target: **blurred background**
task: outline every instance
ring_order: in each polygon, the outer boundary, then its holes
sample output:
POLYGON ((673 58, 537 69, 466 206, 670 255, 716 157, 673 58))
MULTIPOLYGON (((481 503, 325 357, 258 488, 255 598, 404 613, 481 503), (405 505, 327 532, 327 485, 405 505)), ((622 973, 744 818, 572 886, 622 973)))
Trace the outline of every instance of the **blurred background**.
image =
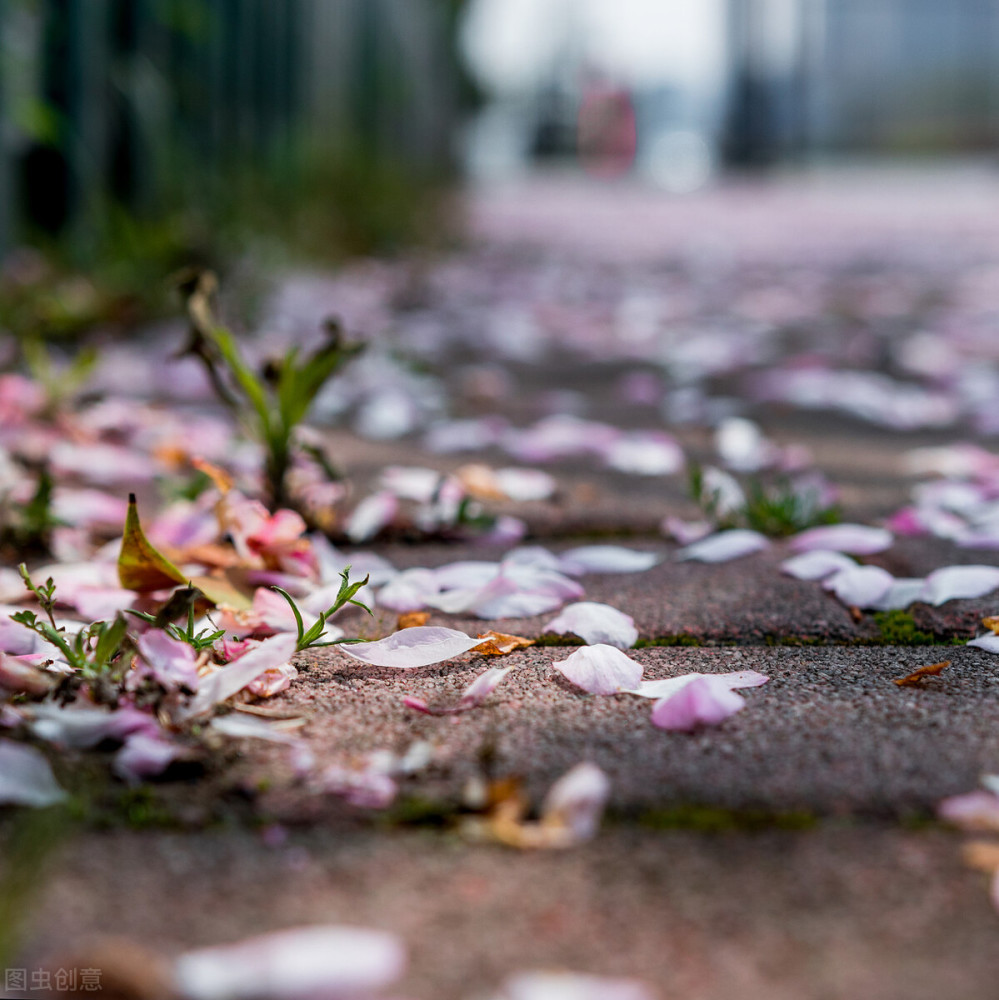
POLYGON ((990 0, 109 0, 5 0, 0 7, 0 250, 6 260, 1 321, 16 325, 15 292, 54 273, 89 276, 65 287, 46 320, 71 327, 96 313, 126 322, 150 307, 151 290, 171 268, 194 261, 216 265, 265 241, 316 260, 391 251, 419 242, 439 242, 459 232, 448 193, 461 183, 490 184, 541 170, 578 172, 612 183, 635 182, 680 197, 740 171, 799 169, 847 158, 992 157, 999 135, 999 5, 990 0))

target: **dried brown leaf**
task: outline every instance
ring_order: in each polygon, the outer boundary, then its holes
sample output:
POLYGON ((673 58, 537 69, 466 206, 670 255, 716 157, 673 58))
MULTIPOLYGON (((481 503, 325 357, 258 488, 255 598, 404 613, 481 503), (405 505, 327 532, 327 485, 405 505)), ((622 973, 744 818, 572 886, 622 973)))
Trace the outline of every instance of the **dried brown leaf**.
POLYGON ((951 661, 947 660, 921 667, 907 676, 900 678, 895 678, 893 682, 900 686, 910 686, 917 685, 926 677, 939 675, 943 670, 951 665, 951 661))
POLYGON ((991 616, 982 620, 982 625, 996 634, 999 634, 999 617, 995 616, 991 616))
POLYGON ((430 618, 430 612, 426 611, 412 611, 403 613, 398 616, 396 628, 397 631, 409 628, 422 626, 426 624, 430 618))
POLYGON ((479 633, 477 637, 484 640, 481 644, 473 648, 472 652, 486 656, 497 656, 506 655, 516 650, 534 645, 536 640, 520 636, 501 633, 493 630, 489 630, 483 633, 479 633))
POLYGON ((963 862, 969 867, 989 874, 993 874, 999 871, 999 841, 974 840, 965 844, 962 849, 963 862))

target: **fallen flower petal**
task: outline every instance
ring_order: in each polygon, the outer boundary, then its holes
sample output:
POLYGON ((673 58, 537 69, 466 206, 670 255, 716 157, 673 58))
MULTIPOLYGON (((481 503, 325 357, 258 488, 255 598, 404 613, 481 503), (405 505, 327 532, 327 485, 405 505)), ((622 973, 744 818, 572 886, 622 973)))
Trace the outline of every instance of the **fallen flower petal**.
POLYGON ((623 692, 648 698, 661 699, 674 693, 694 680, 703 677, 711 677, 716 684, 726 686, 730 689, 740 689, 761 686, 769 681, 769 677, 754 670, 747 670, 720 674, 691 673, 679 676, 655 680, 643 681, 635 688, 623 692))
POLYGON ((781 571, 799 580, 821 580, 842 570, 852 568, 857 565, 848 555, 832 550, 816 549, 808 551, 784 561, 780 567, 781 571))
POLYGON ((48 761, 37 748, 6 740, 0 740, 0 804, 23 805, 43 808, 65 800, 66 794, 56 781, 48 761))
POLYGON ((459 631, 437 626, 418 626, 396 632, 381 640, 341 646, 341 651, 353 658, 374 666, 393 667, 407 669, 442 662, 474 648, 481 641, 459 631))
POLYGON ((130 784, 136 784, 147 778, 159 775, 174 761, 186 753, 185 748, 167 739, 163 735, 144 731, 139 731, 128 736, 124 744, 115 754, 112 765, 114 773, 130 784))
POLYGON ((197 690, 199 679, 196 664, 196 654, 192 646, 180 640, 175 639, 158 629, 152 629, 139 637, 137 645, 140 655, 150 669, 153 678, 167 690, 175 690, 180 687, 184 687, 193 692, 197 690))
POLYGON ((541 807, 541 821, 543 825, 560 827, 569 831, 574 841, 579 842, 590 839, 596 834, 611 789, 608 777, 598 766, 588 762, 584 762, 575 766, 552 785, 541 807))
POLYGON ((949 797, 938 803, 937 813, 940 818, 965 831, 999 831, 999 795, 987 790, 976 790, 971 792, 949 797))
POLYGON ((888 592, 894 582, 894 577, 881 567, 854 565, 847 569, 841 570, 825 580, 822 585, 827 590, 832 592, 841 602, 849 607, 868 608, 882 600, 888 592))
POLYGON ((504 984, 501 993, 494 1000, 655 1000, 655 995, 649 987, 640 981, 629 979, 614 979, 583 974, 563 972, 523 972, 510 977, 504 984))
POLYGON ((574 548, 563 552, 559 558, 559 569, 564 573, 575 576, 591 573, 628 573, 645 571, 662 561, 662 557, 656 553, 631 549, 622 546, 610 545, 590 545, 574 548))
POLYGON ((972 599, 984 596, 999 588, 999 568, 985 565, 947 566, 930 573, 926 578, 924 587, 919 599, 936 606, 954 599, 972 599))
POLYGON ((297 644, 296 635, 283 633, 262 641, 259 645, 224 667, 202 678, 198 693, 182 713, 182 718, 189 719, 210 711, 214 706, 235 694, 267 671, 280 666, 288 661, 295 652, 297 644))
POLYGON ((610 695, 638 686, 644 667, 613 646, 599 643, 578 649, 561 661, 554 661, 553 665, 572 683, 591 694, 610 695))
POLYGON ((509 667, 500 668, 494 667, 488 669, 474 679, 462 694, 456 705, 447 707, 437 707, 429 706, 424 699, 408 696, 404 698, 404 704, 408 707, 425 714, 438 716, 461 713, 481 705, 513 668, 509 667))
POLYGON ((609 605, 596 602, 579 602, 565 607, 559 615, 547 623, 544 630, 558 634, 573 633, 590 645, 602 643, 622 649, 630 648, 636 643, 639 634, 632 617, 609 605))
POLYGON ((988 633, 967 642, 966 645, 972 647, 980 648, 988 652, 995 653, 999 653, 999 634, 993 633, 988 633))
POLYGON ((675 558, 680 561, 697 561, 709 563, 725 562, 769 548, 770 542, 760 533, 745 529, 734 529, 717 533, 692 544, 678 551, 675 558))
POLYGON ((932 664, 923 666, 903 677, 894 679, 895 684, 901 686, 913 686, 918 685, 925 677, 939 675, 943 670, 951 665, 951 661, 947 660, 932 664))
POLYGON ((796 552, 801 552, 822 549, 857 555, 873 554, 889 549, 894 540, 892 534, 887 529, 848 523, 813 528, 800 533, 790 540, 790 548, 796 552))
POLYGON ((691 681, 672 694, 666 696, 653 706, 651 720, 659 728, 678 731, 691 731, 702 725, 716 725, 745 707, 745 699, 736 693, 726 684, 708 674, 691 681))
POLYGON ((335 926, 316 926, 283 931, 248 939, 232 945, 195 950, 182 955, 175 964, 175 977, 179 991, 186 1000, 256 1000, 265 996, 270 1000, 315 1000, 319 997, 337 1000, 361 996, 389 985, 402 975, 406 964, 404 948, 396 936, 381 931, 335 926))

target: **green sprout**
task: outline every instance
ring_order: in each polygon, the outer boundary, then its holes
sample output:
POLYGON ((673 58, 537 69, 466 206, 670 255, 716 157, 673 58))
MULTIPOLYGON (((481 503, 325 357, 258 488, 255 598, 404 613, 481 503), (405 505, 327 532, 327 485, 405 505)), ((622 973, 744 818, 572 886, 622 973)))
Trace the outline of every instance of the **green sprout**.
POLYGON ((209 648, 218 640, 224 637, 224 629, 212 630, 205 628, 195 632, 195 603, 202 592, 195 587, 189 586, 177 590, 155 615, 133 609, 127 609, 127 613, 136 617, 167 633, 172 638, 184 642, 193 647, 197 653, 209 648), (182 616, 186 619, 182 627, 174 620, 182 616))
POLYGON ((263 445, 265 452, 265 474, 270 502, 275 507, 286 506, 289 500, 286 479, 294 457, 296 428, 305 418, 313 402, 327 380, 361 349, 361 345, 344 343, 339 325, 334 320, 326 323, 327 342, 304 358, 298 347, 292 347, 278 360, 268 364, 263 372, 256 372, 243 357, 233 334, 217 320, 212 303, 218 283, 211 272, 201 272, 187 278, 181 288, 187 293, 187 309, 191 327, 191 337, 185 352, 201 358, 218 397, 234 411, 248 432, 263 445))
POLYGON ((272 587, 289 603, 295 618, 297 629, 297 652, 305 649, 338 644, 355 643, 363 640, 349 639, 324 640, 325 628, 328 619, 347 604, 356 606, 371 614, 371 609, 363 603, 354 599, 359 590, 368 583, 369 575, 360 581, 352 583, 349 578, 350 565, 341 572, 341 584, 334 602, 327 610, 320 613, 318 619, 309 629, 305 629, 303 617, 294 600, 288 592, 277 586, 272 587))

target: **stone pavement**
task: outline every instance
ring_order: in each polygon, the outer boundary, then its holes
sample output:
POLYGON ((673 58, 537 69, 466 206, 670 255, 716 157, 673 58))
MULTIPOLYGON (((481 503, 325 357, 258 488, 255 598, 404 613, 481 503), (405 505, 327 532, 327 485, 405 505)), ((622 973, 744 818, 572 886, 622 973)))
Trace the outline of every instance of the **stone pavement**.
MULTIPOLYGON (((298 734, 318 761, 352 763, 371 753, 423 747, 427 759, 401 783, 399 800, 382 814, 351 806, 299 779, 288 747, 248 740, 188 782, 167 782, 150 794, 186 830, 84 829, 68 842, 31 916, 26 962, 52 954, 52 943, 91 933, 134 936, 167 952, 303 923, 342 922, 398 931, 409 945, 413 965, 400 993, 425 1000, 485 997, 514 968, 557 968, 645 979, 663 1000, 992 998, 999 973, 999 918, 989 904, 984 876, 961 866, 961 836, 931 819, 940 798, 972 789, 983 773, 999 772, 999 672, 993 655, 961 645, 996 606, 995 597, 912 606, 909 634, 870 613, 856 616, 815 584, 780 574, 787 543, 721 566, 677 562, 659 527, 664 516, 695 517, 682 476, 626 476, 579 457, 546 464, 559 486, 553 499, 496 508, 524 519, 531 541, 557 550, 605 539, 660 554, 662 562, 645 573, 583 576, 586 598, 632 614, 643 642, 632 653, 649 678, 754 669, 769 676, 767 685, 743 692, 748 706, 720 726, 689 734, 662 732, 649 722, 650 703, 627 695, 603 698, 580 694, 551 665, 573 650, 552 637, 501 662, 515 668, 483 706, 466 714, 429 718, 404 706, 405 695, 449 705, 489 662, 473 654, 409 671, 365 667, 335 649, 302 654, 299 680, 266 708, 305 722, 298 734), (562 852, 525 853, 466 842, 458 832, 472 790, 487 779, 517 778, 535 806, 553 781, 582 759, 599 764, 611 781, 610 814, 596 840, 562 852), (918 687, 900 688, 892 679, 946 658, 952 667, 918 687)), ((552 268, 563 278, 585 257, 578 283, 614 281, 641 268, 650 286, 671 281, 669 259, 690 279, 674 308, 705 324, 713 313, 681 298, 732 293, 748 326, 784 311, 775 343, 818 352, 849 340, 863 363, 879 366, 878 347, 936 318, 932 305, 858 318, 750 295, 787 269, 796 295, 830 277, 873 298, 909 283, 932 299, 934 274, 951 289, 959 264, 940 260, 951 245, 976 267, 999 264, 996 184, 974 179, 911 178, 884 188, 878 178, 848 177, 827 185, 734 186, 688 201, 666 201, 624 189, 600 201, 569 185, 545 185, 472 202, 476 252, 524 259, 497 277, 522 295, 536 292, 530 254, 561 252, 552 268), (932 191, 954 196, 945 207, 925 200, 932 191)), ((903 459, 912 448, 992 438, 982 425, 885 427, 846 415, 757 401, 745 409, 779 445, 802 444, 835 485, 848 520, 877 523, 908 502, 915 482, 903 459)), ((580 349, 537 363, 507 358, 504 369, 514 389, 486 407, 461 393, 462 373, 441 362, 457 416, 477 416, 495 406, 519 426, 544 413, 543 395, 557 386, 588 402, 586 416, 627 428, 662 427, 661 408, 623 408, 608 387, 647 357, 594 360, 585 327, 594 317, 568 304, 548 350, 577 337, 580 349)), ((447 473, 470 461, 515 464, 496 448, 456 455, 431 454, 413 438, 376 442, 336 429, 329 438, 359 497, 373 487, 386 464, 427 465, 447 473)), ((996 552, 918 536, 862 560, 904 578, 961 562, 996 564, 996 552)), ((402 568, 497 556, 497 550, 461 543, 366 545, 402 568)), ((486 622, 433 612, 429 623, 542 637, 551 615, 486 622)), ((712 461, 711 428, 705 420, 669 427, 689 457, 712 461)), ((432 302, 398 309, 398 321, 460 328, 471 313, 452 314, 432 302)), ((707 402, 749 399, 739 370, 705 381, 707 402)), ((348 615, 347 632, 376 637, 394 629, 395 615, 378 609, 373 620, 348 615)), ((472 361, 480 331, 465 327, 472 361)), ((760 356, 757 371, 780 356, 760 356)))

